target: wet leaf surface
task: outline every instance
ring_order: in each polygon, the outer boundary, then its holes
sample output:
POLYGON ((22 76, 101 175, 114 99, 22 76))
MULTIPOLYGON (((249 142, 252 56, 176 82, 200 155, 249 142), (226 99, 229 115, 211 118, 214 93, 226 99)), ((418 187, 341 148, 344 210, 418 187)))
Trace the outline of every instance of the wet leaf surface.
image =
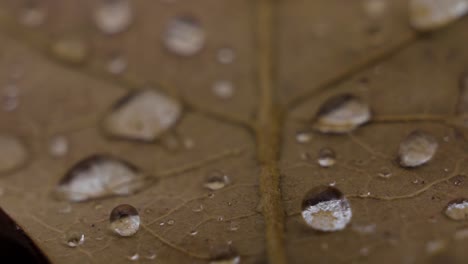
MULTIPOLYGON (((0 86, 2 108, 0 115, 0 156, 0 204, 53 263, 154 263, 442 263, 463 263, 468 245, 465 208, 468 188, 468 150, 466 73, 468 69, 468 18, 464 17, 433 32, 417 33, 411 24, 407 0, 219 1, 211 0, 189 1, 131 1, 131 10, 126 10, 128 1, 28 1, 2 0, 0 4, 0 86), (55 189, 79 162, 98 155, 122 163, 113 167, 89 164, 79 171, 89 179, 86 184, 102 183, 102 175, 144 177, 146 182, 138 182, 138 191, 71 202, 55 197, 55 189), (425 146, 436 146, 423 153, 424 162, 415 166, 401 164, 401 146, 413 131, 424 131, 430 138, 425 146), (311 214, 327 232, 309 226, 302 216, 306 196, 311 214), (328 197, 312 192, 318 188, 336 191, 340 195, 328 197), (342 210, 339 228, 332 228, 334 210, 342 210), (120 205, 129 206, 126 210, 110 213, 120 205), (105 126, 111 115, 115 126, 105 126), (119 15, 112 20, 113 7, 119 15), (174 24, 180 17, 189 18, 174 24)), ((98 185, 101 194, 125 189, 125 181, 118 186, 98 185)))

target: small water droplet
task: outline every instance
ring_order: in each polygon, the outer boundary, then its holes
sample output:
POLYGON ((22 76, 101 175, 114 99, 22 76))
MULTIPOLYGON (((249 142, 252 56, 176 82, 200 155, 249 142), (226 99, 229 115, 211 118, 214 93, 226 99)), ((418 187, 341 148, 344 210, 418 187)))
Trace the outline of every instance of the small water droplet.
POLYGON ((302 203, 302 216, 308 226, 316 230, 323 231, 336 231, 344 229, 350 221, 352 217, 352 213, 349 201, 347 200, 339 190, 333 187, 317 187, 308 192, 305 196, 302 203))
POLYGON ((319 150, 317 161, 320 166, 326 168, 333 166, 336 162, 336 158, 335 154, 333 150, 329 148, 323 148, 319 150))
POLYGON ((65 156, 68 152, 69 145, 68 142, 67 138, 64 136, 57 135, 52 138, 49 143, 49 152, 51 156, 56 157, 61 157, 65 156))
POLYGON ((192 236, 196 236, 198 233, 198 231, 196 230, 192 230, 188 233, 192 236))
POLYGON ((192 149, 195 145, 194 141, 193 140, 189 138, 185 138, 183 141, 183 144, 186 149, 192 149))
POLYGON ((67 203, 66 205, 59 209, 59 213, 66 214, 70 213, 72 210, 72 209, 71 205, 67 203))
POLYGON ((22 25, 33 28, 36 27, 41 26, 44 22, 47 16, 47 12, 46 8, 38 3, 32 2, 30 2, 25 5, 20 12, 19 19, 19 21, 22 25))
POLYGON ((215 194, 214 193, 210 193, 206 196, 211 199, 215 197, 215 194))
POLYGON ((417 130, 410 133, 400 144, 398 154, 399 162, 401 166, 406 167, 415 167, 420 166, 426 163, 432 159, 438 148, 438 144, 436 139, 431 135, 425 132, 419 131, 417 130))
POLYGON ((463 220, 467 220, 468 218, 468 200, 464 199, 458 199, 449 203, 445 209, 445 215, 451 219, 460 221, 463 220))
POLYGON ((215 219, 220 222, 224 221, 224 217, 223 216, 219 216, 215 219))
POLYGON ((89 49, 87 43, 82 39, 78 37, 73 37, 63 37, 56 40, 52 43, 51 50, 52 54, 58 59, 68 63, 76 64, 80 64, 85 62, 86 58, 88 57, 89 49))
POLYGON ((132 23, 133 17, 131 2, 130 0, 100 0, 96 9, 94 13, 94 20, 97 26, 103 33, 108 34, 114 34, 122 32, 126 30, 130 25, 132 23))
POLYGON ((369 106, 356 96, 348 94, 344 94, 342 95, 334 96, 325 101, 317 112, 314 124, 314 128, 323 133, 344 133, 349 132, 369 121, 371 117, 371 112, 369 106))
POLYGON ((229 225, 229 231, 237 231, 240 227, 239 223, 232 221, 231 221, 229 225))
POLYGON ((219 190, 223 188, 230 183, 230 180, 228 176, 224 173, 220 171, 216 170, 210 173, 207 178, 204 184, 204 187, 210 190, 214 191, 219 190))
POLYGON ((174 225, 175 224, 175 220, 171 219, 167 221, 167 224, 170 225, 174 225))
POLYGON ((144 188, 148 184, 146 175, 141 172, 137 167, 123 160, 109 156, 103 155, 94 155, 80 161, 69 170, 59 183, 56 189, 57 198, 61 198, 76 202, 85 201, 112 196, 123 196, 132 194, 144 188))
POLYGON ((203 204, 200 204, 192 208, 193 213, 194 212, 198 212, 196 213, 201 212, 205 209, 204 208, 203 204))
POLYGON ((117 75, 119 75, 123 73, 127 68, 127 62, 125 58, 123 56, 119 55, 113 55, 109 60, 107 64, 107 71, 112 74, 117 75))
POLYGON ((167 49, 172 52, 178 55, 185 56, 191 56, 197 54, 204 47, 205 43, 205 33, 199 21, 193 17, 184 16, 176 18, 170 20, 166 28, 165 32, 163 36, 163 41, 167 49))
POLYGON ((222 64, 229 64, 233 62, 235 58, 235 53, 233 49, 229 48, 222 48, 218 50, 217 55, 218 62, 222 64))
POLYGON ((300 159, 304 161, 307 161, 311 159, 309 158, 311 158, 309 153, 307 152, 301 152, 300 155, 300 159))
POLYGON ((8 172, 16 169, 22 166, 26 161, 28 157, 27 149, 23 143, 16 137, 9 135, 0 135, 0 173, 8 172))
POLYGON ((152 252, 150 252, 144 257, 149 260, 153 260, 156 259, 156 255, 157 257, 156 253, 152 252))
POLYGON ((433 30, 444 26, 458 19, 468 12, 468 2, 465 0, 446 0, 442 1, 438 0, 409 0, 409 8, 410 22, 413 27, 418 30, 425 31, 433 30))
POLYGON ((182 107, 177 101, 163 94, 152 89, 146 89, 130 93, 115 104, 111 112, 105 117, 104 124, 104 129, 111 135, 122 138, 145 141, 153 141, 158 138, 161 134, 165 132, 175 125, 182 113, 182 107))
POLYGON ((134 235, 139 230, 140 224, 140 217, 136 208, 130 205, 126 204, 121 204, 114 208, 111 212, 109 220, 110 224, 110 229, 120 236, 128 237, 134 235))
POLYGON ((382 167, 378 173, 378 175, 380 178, 387 179, 391 177, 392 175, 392 174, 391 170, 387 167, 382 167))
POLYGON ((312 133, 308 131, 299 131, 297 132, 296 133, 296 142, 302 144, 309 143, 311 141, 312 137, 312 133))
POLYGON ((127 256, 127 259, 131 261, 135 261, 139 260, 139 256, 140 257, 138 253, 135 253, 129 256, 127 256))
POLYGON ((234 86, 232 82, 225 80, 220 80, 222 81, 217 81, 213 84, 212 89, 213 92, 218 98, 223 99, 231 99, 234 93, 234 86))
POLYGON ((65 233, 65 244, 69 247, 74 248, 78 246, 83 244, 85 240, 85 236, 83 233, 76 230, 70 230, 65 233))
POLYGON ((363 225, 354 224, 351 226, 353 230, 360 234, 366 235, 375 233, 377 225, 375 224, 373 224, 363 225))
POLYGON ((240 256, 237 255, 233 256, 229 254, 226 256, 220 256, 214 259, 209 262, 211 264, 239 264, 240 262, 240 256))

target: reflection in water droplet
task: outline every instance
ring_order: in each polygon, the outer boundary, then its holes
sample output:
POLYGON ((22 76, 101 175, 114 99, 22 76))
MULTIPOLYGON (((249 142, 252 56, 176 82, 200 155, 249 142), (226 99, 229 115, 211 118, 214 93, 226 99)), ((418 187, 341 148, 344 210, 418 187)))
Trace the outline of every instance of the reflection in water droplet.
POLYGON ((127 260, 135 261, 139 260, 139 254, 137 253, 135 253, 131 255, 126 257, 129 259, 127 260))
POLYGON ((152 141, 171 128, 177 122, 181 115, 182 107, 177 101, 163 94, 152 89, 145 89, 130 94, 118 101, 114 106, 111 112, 105 117, 104 124, 104 128, 110 135, 128 139, 147 141, 152 141))
POLYGON ((23 165, 26 161, 28 157, 27 150, 23 143, 16 137, 9 135, 0 135, 0 173, 7 172, 11 171, 18 168, 23 165))
POLYGON ((333 166, 336 162, 336 158, 335 153, 332 149, 327 148, 323 148, 319 150, 318 157, 317 161, 320 166, 326 168, 333 166))
POLYGON ((210 173, 204 184, 204 187, 213 191, 222 189, 223 188, 230 183, 230 179, 227 175, 220 171, 217 170, 210 173))
POLYGON ((409 0, 409 12, 411 25, 418 30, 427 31, 436 29, 444 26, 458 19, 468 12, 468 1, 464 0, 442 0, 444 1, 436 0, 409 0))
POLYGON ((87 43, 83 39, 76 37, 64 37, 56 40, 52 43, 51 50, 52 54, 58 59, 68 63, 77 64, 84 63, 87 57, 89 52, 87 43))
POLYGON ((308 131, 300 131, 296 132, 296 142, 302 144, 309 143, 311 141, 312 137, 312 133, 311 133, 308 131))
POLYGON ((370 120, 371 116, 371 112, 369 106, 358 98, 349 94, 345 94, 341 95, 335 96, 327 100, 320 108, 317 113, 314 124, 314 128, 323 133, 345 133, 353 130, 370 120))
POLYGON ((352 217, 352 211, 349 202, 338 189, 331 187, 319 187, 311 190, 305 196, 302 203, 302 215, 307 225, 316 230, 323 231, 336 231, 344 229, 350 221, 352 217))
POLYGON ((192 230, 188 233, 192 236, 196 236, 198 233, 198 231, 196 230, 192 230))
POLYGON ((37 27, 43 24, 45 20, 47 15, 47 11, 46 8, 34 2, 29 2, 21 11, 19 17, 19 22, 23 25, 29 27, 37 27))
POLYGON ((192 17, 185 16, 172 19, 168 24, 165 31, 163 38, 164 43, 167 49, 172 52, 178 55, 185 56, 190 56, 194 55, 200 51, 204 47, 205 41, 205 33, 198 20, 192 17))
POLYGON ((438 144, 436 139, 431 135, 425 132, 419 131, 416 130, 410 133, 400 144, 398 154, 399 162, 401 166, 406 167, 413 167, 420 166, 430 161, 436 152, 438 148, 438 144))
POLYGON ((97 26, 103 33, 108 34, 114 34, 122 32, 126 30, 130 25, 132 21, 133 17, 131 4, 131 0, 100 0, 96 9, 94 13, 94 20, 97 26))
POLYGON ((147 178, 138 168, 127 162, 110 156, 100 155, 93 155, 79 162, 70 169, 56 188, 56 193, 58 198, 62 198, 76 202, 84 201, 111 196, 123 196, 132 194, 144 188, 148 183, 147 178))
POLYGON ((175 224, 175 220, 171 219, 167 221, 167 224, 170 225, 174 225, 175 224))
POLYGON ((240 262, 240 256, 232 256, 228 255, 230 256, 221 256, 210 261, 209 263, 212 264, 239 264, 240 262))
POLYGON ((49 152, 51 156, 56 157, 61 157, 65 156, 68 152, 68 150, 69 146, 67 138, 64 136, 55 136, 50 140, 49 145, 49 152))
POLYGON ((233 62, 235 58, 235 51, 230 48, 222 48, 218 50, 217 57, 219 63, 224 64, 229 64, 233 62))
POLYGON ((109 219, 110 225, 110 229, 120 236, 128 237, 133 235, 139 230, 140 224, 140 217, 136 208, 130 205, 126 204, 121 204, 114 208, 111 213, 109 219))
POLYGON ((68 231, 64 234, 65 238, 65 244, 69 247, 74 248, 78 246, 83 244, 85 240, 85 236, 83 233, 76 230, 71 230, 69 231, 68 231))
POLYGON ((468 200, 463 199, 459 199, 449 203, 445 210, 445 215, 451 219, 460 221, 463 220, 467 220, 468 218, 468 200))
POLYGON ((113 55, 109 60, 107 66, 107 71, 112 74, 117 75, 122 74, 127 68, 127 62, 125 58, 119 55, 113 55))
POLYGON ((213 84, 212 90, 215 96, 216 95, 218 98, 223 99, 231 99, 234 93, 234 85, 229 81, 221 80, 223 81, 218 81, 213 84))

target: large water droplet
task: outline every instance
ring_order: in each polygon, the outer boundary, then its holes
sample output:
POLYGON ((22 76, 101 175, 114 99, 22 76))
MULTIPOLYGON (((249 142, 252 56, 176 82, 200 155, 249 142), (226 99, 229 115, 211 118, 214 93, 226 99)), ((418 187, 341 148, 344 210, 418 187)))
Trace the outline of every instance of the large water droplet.
POLYGON ((83 244, 85 240, 85 236, 82 232, 75 230, 68 230, 64 235, 65 244, 69 247, 74 248, 78 246, 83 244))
POLYGON ((163 41, 167 49, 172 52, 178 55, 185 56, 190 56, 194 55, 200 51, 204 47, 205 41, 205 33, 198 20, 192 17, 186 16, 172 19, 167 26, 163 37, 163 41))
POLYGON ((420 166, 426 163, 432 159, 438 148, 438 144, 436 139, 431 135, 425 132, 419 131, 417 130, 410 133, 400 144, 398 153, 398 157, 400 165, 404 167, 413 167, 420 166))
POLYGON ((314 124, 314 128, 323 133, 345 133, 353 130, 370 120, 371 116, 371 112, 369 106, 358 98, 349 94, 344 94, 342 95, 334 96, 326 101, 317 112, 314 124))
POLYGON ((215 96, 216 95, 218 98, 223 99, 231 99, 234 93, 234 86, 232 82, 223 80, 224 81, 218 81, 213 84, 212 90, 215 96))
POLYGON ((445 215, 451 219, 460 221, 463 220, 468 220, 468 200, 464 199, 459 199, 449 203, 445 210, 445 215))
POLYGON ((321 148, 319 151, 317 161, 320 166, 326 168, 333 166, 336 162, 336 157, 335 153, 332 149, 328 148, 321 148))
POLYGON ((66 155, 68 153, 69 145, 67 138, 64 136, 57 135, 52 138, 49 143, 49 152, 51 156, 56 157, 62 157, 66 155))
POLYGON ((110 135, 122 138, 145 141, 154 141, 163 133, 170 129, 178 120, 182 113, 182 106, 175 100, 163 94, 151 89, 146 89, 137 92, 133 92, 117 102, 110 113, 105 117, 104 124, 104 128, 110 135))
POLYGON ((216 171, 211 172, 208 176, 204 184, 204 187, 211 190, 219 190, 223 188, 230 183, 230 181, 229 176, 224 173, 221 171, 216 170, 216 171))
POLYGON ((76 37, 64 37, 58 39, 52 43, 51 50, 52 54, 58 59, 68 63, 79 64, 85 62, 89 52, 87 43, 83 39, 76 37))
POLYGON ((148 183, 148 178, 135 166, 123 160, 109 156, 103 155, 93 155, 79 162, 69 170, 56 188, 56 194, 61 198, 76 202, 84 201, 112 196, 120 196, 131 195, 144 188, 148 183))
POLYGON ((97 26, 103 33, 108 34, 114 34, 122 32, 126 30, 130 25, 132 21, 133 17, 131 2, 130 0, 100 0, 96 9, 94 13, 94 20, 97 26))
POLYGON ((444 26, 458 19, 467 13, 468 9, 468 1, 464 0, 409 0, 409 11, 411 24, 415 29, 424 31, 433 30, 444 26))
POLYGON ((110 222, 110 229, 119 235, 125 237, 134 235, 139 229, 140 225, 140 217, 136 208, 130 205, 126 204, 121 204, 114 208, 111 212, 109 220, 110 222))
POLYGON ((310 190, 305 196, 302 203, 302 215, 307 225, 316 230, 323 231, 336 231, 344 229, 350 221, 352 217, 352 212, 349 201, 347 200, 339 190, 333 187, 320 187, 310 190))
POLYGON ((26 162, 28 156, 26 147, 24 145, 18 138, 10 135, 0 135, 0 173, 11 171, 18 168, 26 162))

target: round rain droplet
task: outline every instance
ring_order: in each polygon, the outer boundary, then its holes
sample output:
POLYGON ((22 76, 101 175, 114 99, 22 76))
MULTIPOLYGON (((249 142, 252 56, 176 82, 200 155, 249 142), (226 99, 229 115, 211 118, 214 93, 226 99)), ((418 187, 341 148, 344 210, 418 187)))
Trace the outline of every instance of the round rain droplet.
POLYGON ((223 188, 230 183, 230 179, 227 175, 220 171, 212 171, 206 180, 204 184, 204 187, 208 189, 213 191, 222 189, 223 188))
POLYGON ((130 94, 118 101, 104 119, 104 130, 109 134, 120 138, 144 141, 154 141, 165 132, 174 126, 179 119, 182 113, 182 106, 175 100, 163 94, 152 89, 147 89, 135 92, 130 94))
POLYGON ((232 82, 228 81, 218 81, 213 84, 212 90, 215 96, 216 95, 218 98, 223 99, 231 99, 234 93, 234 86, 232 82))
POLYGON ((97 26, 103 33, 108 34, 114 34, 122 32, 126 30, 130 25, 133 19, 133 15, 132 8, 130 0, 100 0, 96 9, 94 13, 94 20, 97 26))
POLYGON ((349 94, 335 96, 329 99, 321 106, 316 115, 314 123, 314 128, 323 133, 346 133, 351 131, 364 124, 370 120, 371 116, 370 106, 359 99, 359 98, 349 94))
POLYGON ((112 196, 124 196, 133 194, 141 190, 148 184, 148 177, 140 171, 137 167, 123 160, 109 156, 103 155, 94 155, 80 161, 70 169, 59 183, 55 190, 57 197, 75 202, 79 202, 112 196))
POLYGON ((308 226, 319 231, 336 231, 344 229, 351 220, 352 216, 352 210, 349 202, 337 188, 326 186, 328 187, 321 187, 315 188, 308 192, 305 196, 302 203, 302 216, 308 226))
POLYGON ((18 168, 25 163, 28 157, 27 149, 21 141, 16 137, 9 135, 0 135, 0 173, 7 172, 14 170, 18 168))
POLYGON ((69 230, 71 231, 67 231, 64 235, 65 243, 68 247, 74 248, 78 246, 83 244, 85 240, 85 236, 83 233, 76 230, 69 230))
POLYGON ((449 203, 445 209, 445 215, 451 219, 454 220, 460 221, 464 220, 468 220, 468 200, 464 199, 459 199, 449 203))
POLYGON ((64 37, 59 39, 52 43, 51 50, 52 54, 58 59, 68 63, 79 64, 84 63, 87 57, 89 52, 87 44, 83 39, 76 37, 64 37))
POLYGON ((168 50, 178 55, 185 56, 192 56, 196 54, 201 51, 205 44, 205 34, 204 30, 198 20, 192 17, 184 16, 185 17, 180 17, 170 20, 167 26, 163 36, 163 42, 168 50))
POLYGON ((444 1, 436 0, 409 0, 409 13, 411 26, 418 30, 425 31, 435 30, 457 20, 468 12, 468 1, 464 0, 442 0, 444 1))
POLYGON ((333 166, 336 162, 336 157, 335 153, 332 149, 328 148, 324 148, 320 149, 318 154, 317 163, 322 167, 327 168, 333 166))
POLYGON ((49 145, 49 152, 51 156, 56 157, 61 157, 65 156, 68 152, 69 144, 67 138, 63 136, 55 136, 50 140, 49 145))
POLYGON ((415 167, 420 166, 426 163, 432 159, 436 152, 438 148, 438 143, 436 139, 431 135, 425 132, 419 131, 417 130, 410 133, 400 144, 398 153, 398 157, 400 165, 404 167, 415 167))
POLYGON ((110 229, 118 235, 126 237, 134 235, 139 229, 140 225, 140 217, 136 208, 130 205, 126 204, 122 204, 114 208, 111 213, 109 218, 110 224, 110 229))

